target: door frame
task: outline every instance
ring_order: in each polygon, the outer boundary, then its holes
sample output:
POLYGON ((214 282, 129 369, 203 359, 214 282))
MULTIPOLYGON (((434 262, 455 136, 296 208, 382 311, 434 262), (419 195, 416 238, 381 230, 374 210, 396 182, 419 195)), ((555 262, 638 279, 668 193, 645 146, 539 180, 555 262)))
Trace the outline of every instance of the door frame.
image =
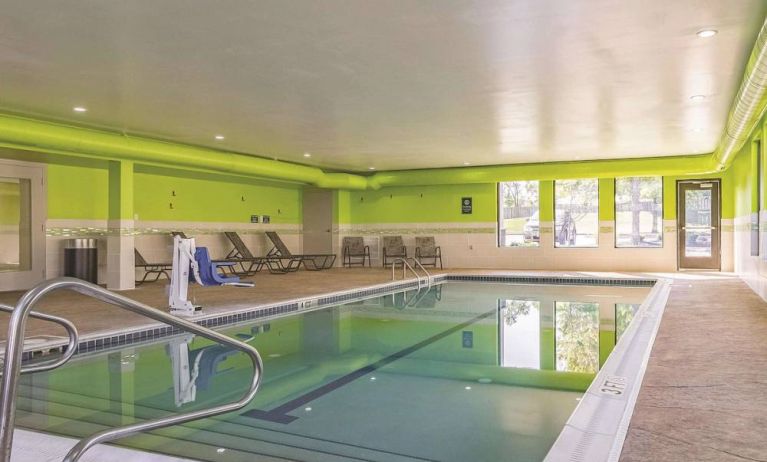
POLYGON ((698 270, 721 271, 722 249, 721 229, 722 213, 722 202, 721 179, 716 178, 712 179, 700 179, 676 180, 677 216, 677 270, 698 270), (715 210, 712 206, 712 215, 716 212, 716 217, 712 217, 712 253, 711 258, 716 258, 716 265, 699 267, 693 266, 682 266, 682 260, 686 242, 686 234, 684 231, 684 197, 682 197, 682 190, 681 185, 686 183, 693 184, 716 183, 716 196, 717 206, 715 210), (716 242, 716 248, 713 246, 716 242), (713 218, 717 218, 715 222, 713 218))
POLYGON ((45 279, 46 275, 46 235, 45 230, 47 214, 47 168, 45 164, 15 161, 0 158, 0 176, 14 178, 30 179, 30 221, 31 263, 29 271, 0 272, 0 290, 23 290, 29 288, 45 279))

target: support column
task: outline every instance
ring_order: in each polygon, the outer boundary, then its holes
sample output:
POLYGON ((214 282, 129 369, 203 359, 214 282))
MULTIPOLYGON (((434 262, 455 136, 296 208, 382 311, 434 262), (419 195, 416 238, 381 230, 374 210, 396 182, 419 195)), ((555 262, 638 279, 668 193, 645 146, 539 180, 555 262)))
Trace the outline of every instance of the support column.
POLYGON ((133 184, 134 164, 130 161, 110 161, 109 166, 109 213, 107 247, 107 288, 114 290, 123 290, 135 288, 134 250, 134 237, 131 231, 134 227, 133 184))

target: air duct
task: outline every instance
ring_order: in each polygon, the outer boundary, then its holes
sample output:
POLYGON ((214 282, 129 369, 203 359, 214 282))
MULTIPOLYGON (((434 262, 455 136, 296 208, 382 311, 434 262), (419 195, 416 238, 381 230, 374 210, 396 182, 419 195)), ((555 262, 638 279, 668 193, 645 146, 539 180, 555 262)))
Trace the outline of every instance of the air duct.
POLYGON ((713 155, 713 159, 716 170, 721 171, 726 170, 746 141, 763 114, 767 105, 767 19, 765 19, 749 59, 743 80, 730 110, 724 132, 717 148, 713 155))

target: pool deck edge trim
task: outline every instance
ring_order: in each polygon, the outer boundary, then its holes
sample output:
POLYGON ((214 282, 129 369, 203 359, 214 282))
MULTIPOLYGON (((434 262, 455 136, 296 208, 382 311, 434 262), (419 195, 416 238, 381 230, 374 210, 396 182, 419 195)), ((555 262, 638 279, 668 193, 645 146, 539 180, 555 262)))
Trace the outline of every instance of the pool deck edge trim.
POLYGON ((672 281, 666 278, 657 278, 654 286, 641 306, 634 320, 614 348, 607 361, 599 371, 546 456, 545 462, 617 462, 621 454, 653 346, 661 323, 671 289, 672 281))

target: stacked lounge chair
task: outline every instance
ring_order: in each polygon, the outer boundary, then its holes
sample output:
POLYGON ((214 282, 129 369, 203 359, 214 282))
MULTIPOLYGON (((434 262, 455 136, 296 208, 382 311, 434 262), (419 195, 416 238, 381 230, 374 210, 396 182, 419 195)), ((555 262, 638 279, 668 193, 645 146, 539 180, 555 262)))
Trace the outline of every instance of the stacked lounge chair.
POLYGON ((136 285, 140 285, 146 282, 155 282, 163 275, 170 280, 169 271, 172 271, 172 263, 149 263, 138 250, 134 248, 134 266, 143 270, 144 272, 143 279, 135 281, 136 285), (154 278, 149 280, 150 276, 154 276, 154 278))
POLYGON ((266 266, 272 274, 283 274, 296 271, 300 268, 302 260, 300 257, 290 256, 279 256, 275 255, 263 257, 255 257, 236 232, 225 232, 225 234, 234 247, 229 253, 223 261, 238 263, 241 269, 240 271, 232 271, 236 274, 241 275, 253 275, 266 266))
POLYGON ((298 255, 292 254, 276 232, 268 230, 265 234, 271 241, 274 247, 267 253, 267 257, 294 258, 299 258, 306 270, 315 271, 332 268, 336 259, 336 254, 304 254, 298 255))

